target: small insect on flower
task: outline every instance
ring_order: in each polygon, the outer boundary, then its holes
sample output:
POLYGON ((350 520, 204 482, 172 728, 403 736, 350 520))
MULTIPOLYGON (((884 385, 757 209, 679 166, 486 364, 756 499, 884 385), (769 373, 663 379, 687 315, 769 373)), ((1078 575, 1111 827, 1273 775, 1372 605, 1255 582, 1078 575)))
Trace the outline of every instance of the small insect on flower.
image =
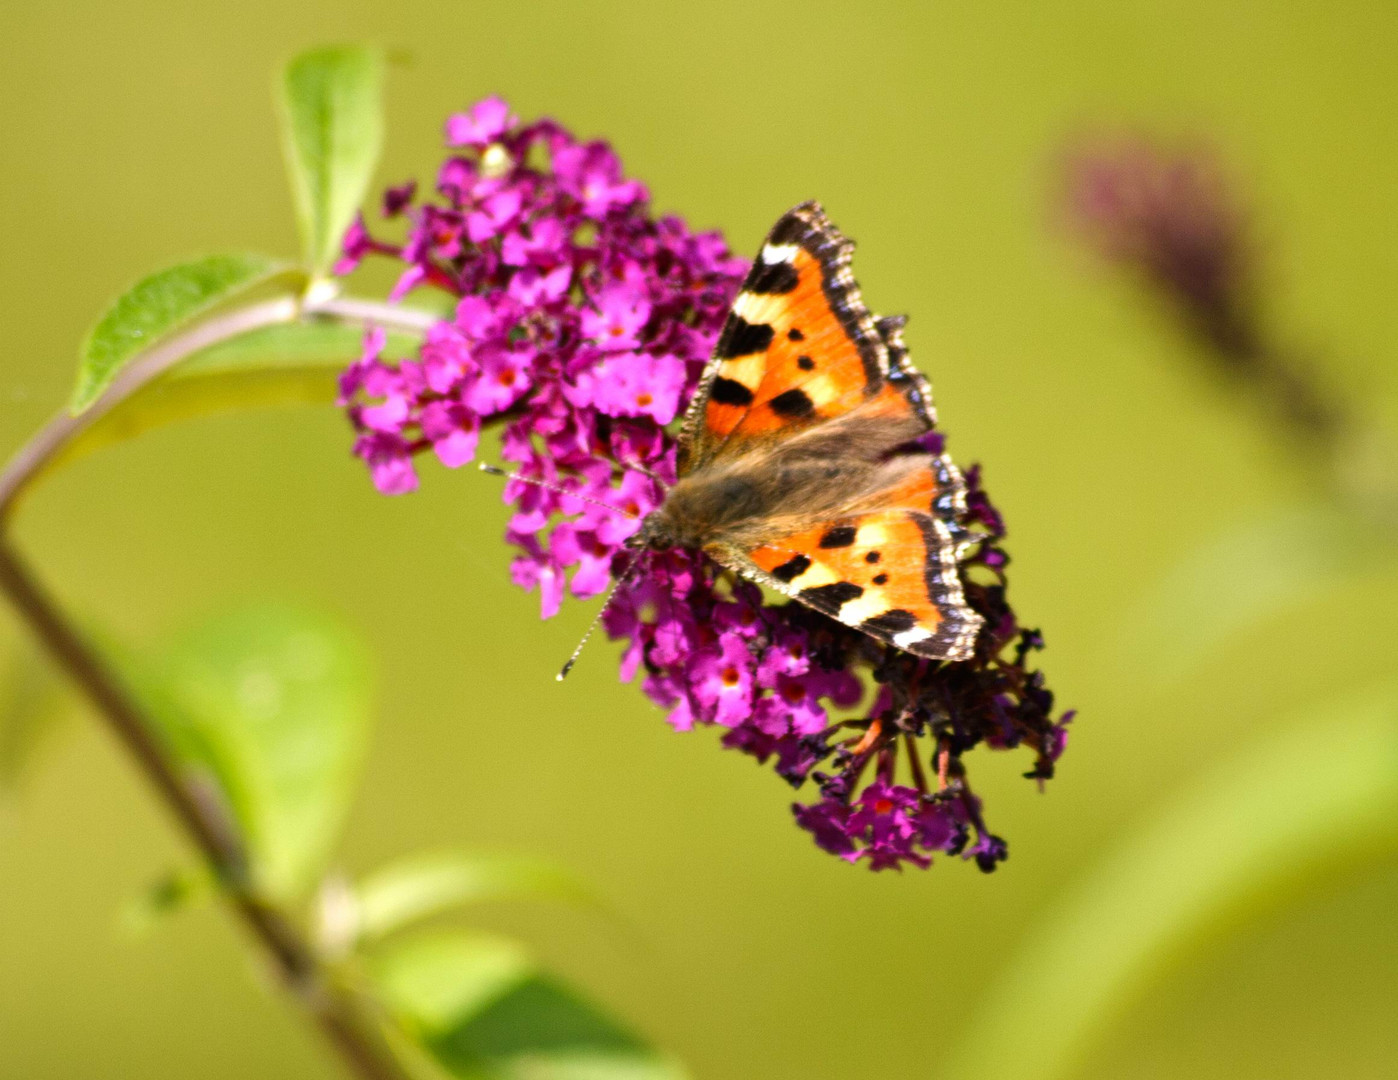
POLYGON ((701 550, 724 567, 917 656, 954 661, 969 659, 983 619, 965 603, 958 562, 976 539, 965 527, 967 486, 951 459, 918 443, 935 425, 930 386, 911 365, 901 339, 902 318, 875 320, 867 311, 848 268, 853 248, 812 201, 784 214, 768 236, 734 303, 679 434, 679 480, 627 546, 660 550, 681 547, 701 550))
POLYGON ((502 428, 499 456, 516 467, 505 484, 515 583, 539 591, 545 618, 557 612, 567 591, 580 598, 615 590, 598 617, 609 636, 625 642, 620 675, 641 685, 678 731, 709 724, 725 728, 722 743, 768 763, 794 787, 815 783, 820 800, 793 810, 822 849, 876 869, 929 865, 933 852, 960 853, 988 871, 1006 857, 1005 843, 986 829, 961 758, 974 745, 1034 751, 1033 779, 1047 780, 1065 746, 1068 714, 1053 720, 1053 696, 1026 662, 1043 640, 1020 626, 1006 600, 1004 524, 972 468, 964 476, 945 454, 926 380, 910 365, 899 318, 876 319, 866 311, 849 270, 852 246, 811 202, 782 216, 751 265, 732 257, 720 235, 691 233, 679 218, 652 216, 645 186, 627 178, 605 142, 580 143, 551 120, 521 126, 504 103, 492 98, 450 121, 449 139, 460 151, 441 168, 435 201, 417 204, 413 185, 393 187, 383 209, 411 224, 401 246, 374 239, 361 222, 346 240, 344 272, 369 255, 392 255, 407 264, 393 295, 434 287, 458 297, 454 316, 432 329, 415 359, 386 362, 378 334, 342 379, 342 401, 358 434, 356 448, 382 492, 398 494, 416 487, 415 456, 430 450, 448 468, 473 460, 485 427, 502 428))

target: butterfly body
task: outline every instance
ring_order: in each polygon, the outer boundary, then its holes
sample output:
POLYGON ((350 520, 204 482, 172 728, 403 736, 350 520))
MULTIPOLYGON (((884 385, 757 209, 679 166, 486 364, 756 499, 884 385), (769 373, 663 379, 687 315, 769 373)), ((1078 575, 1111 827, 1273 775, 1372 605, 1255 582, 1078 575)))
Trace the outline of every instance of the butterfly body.
POLYGON ((842 519, 876 507, 878 499, 870 494, 906 481, 921 463, 911 456, 897 453, 900 447, 923 432, 854 415, 750 449, 729 459, 719 457, 704 468, 682 475, 644 527, 645 547, 734 548, 749 550, 829 521, 842 519))
POLYGON ((827 220, 817 203, 804 203, 783 216, 770 233, 738 296, 679 434, 678 480, 629 543, 636 548, 702 550, 721 565, 913 654, 952 661, 970 657, 982 619, 966 605, 957 564, 974 539, 965 529, 965 483, 951 459, 924 444, 934 425, 930 386, 908 361, 899 318, 876 320, 866 311, 848 268, 853 246, 827 220))

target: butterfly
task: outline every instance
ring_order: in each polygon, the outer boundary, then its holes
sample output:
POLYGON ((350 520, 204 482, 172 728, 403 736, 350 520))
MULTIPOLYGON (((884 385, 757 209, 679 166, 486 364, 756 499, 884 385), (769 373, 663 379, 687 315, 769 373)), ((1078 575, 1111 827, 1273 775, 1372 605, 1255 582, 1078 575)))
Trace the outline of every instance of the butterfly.
POLYGON ((977 538, 966 529, 966 483, 951 458, 920 443, 936 423, 929 382, 912 366, 901 335, 905 317, 874 318, 866 308, 850 270, 853 246, 829 221, 818 203, 808 201, 783 214, 769 233, 734 303, 681 426, 676 482, 627 543, 635 550, 697 549, 732 571, 916 656, 952 661, 970 658, 983 618, 966 604, 958 566, 977 538))

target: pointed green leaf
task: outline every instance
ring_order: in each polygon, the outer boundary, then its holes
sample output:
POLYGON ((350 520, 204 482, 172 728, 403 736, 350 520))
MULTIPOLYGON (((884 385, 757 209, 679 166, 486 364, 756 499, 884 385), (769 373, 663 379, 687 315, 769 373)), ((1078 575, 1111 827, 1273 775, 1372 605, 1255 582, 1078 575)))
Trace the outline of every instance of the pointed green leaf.
POLYGON ((343 236, 364 199, 378 159, 382 141, 382 58, 377 50, 361 46, 327 47, 301 54, 289 63, 281 80, 279 96, 284 146, 307 266, 315 276, 322 276, 336 261, 343 236))
POLYGON ((541 860, 445 852, 415 856, 395 862, 368 875, 356 886, 357 930, 361 942, 373 941, 425 919, 473 903, 494 900, 538 897, 592 904, 589 893, 576 878, 567 871, 541 860))
MULTIPOLYGON (((361 351, 363 332, 359 327, 328 323, 292 323, 260 329, 202 351, 133 394, 76 436, 46 464, 45 471, 76 461, 92 452, 166 424, 225 411, 302 404, 331 404, 337 399, 337 378, 361 351)), ((411 354, 420 339, 408 333, 389 333, 385 353, 391 356, 411 354)))
POLYGON ((1074 1075, 1094 1041, 1155 981, 1185 963, 1209 941, 1238 920, 1295 893, 1317 879, 1369 861, 1391 860, 1398 851, 1398 689, 1393 688, 1304 717, 1262 743, 1212 769, 1172 800, 1153 821, 1134 831, 1049 914, 1034 920, 1030 937, 992 988, 936 1073, 948 1080, 1053 1080, 1074 1075), (1026 1023, 1033 1027, 1032 1052, 1024 1052, 1026 1023))
MULTIPOLYGON (((257 329, 200 351, 132 393, 71 437, 26 482, 26 488, 39 478, 90 453, 169 423, 227 411, 301 404, 332 404, 338 396, 338 376, 362 351, 363 330, 357 326, 325 321, 280 324, 257 329)), ((398 330, 387 334, 384 354, 391 357, 411 355, 421 340, 418 334, 398 330)), ((409 318, 437 314, 424 309, 403 307, 409 318)))
POLYGON ((196 778, 202 771, 211 777, 244 842, 256 887, 273 897, 287 901, 303 896, 321 874, 338 836, 359 776, 369 731, 370 701, 367 655, 361 642, 333 619, 280 605, 247 607, 218 617, 177 638, 151 670, 144 695, 161 720, 166 737, 196 778))
POLYGON ((82 344, 74 396, 70 407, 73 414, 81 414, 96 401, 133 357, 189 320, 240 293, 288 271, 288 266, 261 254, 224 254, 211 256, 162 270, 138 282, 107 309, 82 344))
POLYGON ((537 974, 536 966, 522 945, 500 938, 456 932, 442 932, 415 936, 376 952, 371 965, 374 981, 384 1002, 418 1032, 433 1034, 449 1031, 537 974))
POLYGON ((680 1080, 686 1075, 677 1063, 658 1052, 560 982, 540 972, 517 945, 497 939, 454 933, 413 936, 375 954, 370 969, 380 997, 406 1030, 451 1077, 486 1080, 680 1080))

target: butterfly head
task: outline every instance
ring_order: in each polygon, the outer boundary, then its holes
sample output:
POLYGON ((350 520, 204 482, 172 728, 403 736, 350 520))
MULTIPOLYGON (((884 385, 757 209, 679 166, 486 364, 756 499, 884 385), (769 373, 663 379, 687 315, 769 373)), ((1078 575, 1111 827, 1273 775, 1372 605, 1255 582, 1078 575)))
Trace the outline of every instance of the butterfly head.
POLYGON ((704 549, 715 543, 731 543, 740 539, 744 530, 761 521, 770 499, 766 484, 738 470, 717 471, 682 478, 667 493, 662 504, 643 519, 642 527, 627 543, 634 550, 704 549))
POLYGON ((683 546, 665 505, 645 516, 640 529, 625 541, 625 548, 637 552, 650 550, 661 551, 683 546))

